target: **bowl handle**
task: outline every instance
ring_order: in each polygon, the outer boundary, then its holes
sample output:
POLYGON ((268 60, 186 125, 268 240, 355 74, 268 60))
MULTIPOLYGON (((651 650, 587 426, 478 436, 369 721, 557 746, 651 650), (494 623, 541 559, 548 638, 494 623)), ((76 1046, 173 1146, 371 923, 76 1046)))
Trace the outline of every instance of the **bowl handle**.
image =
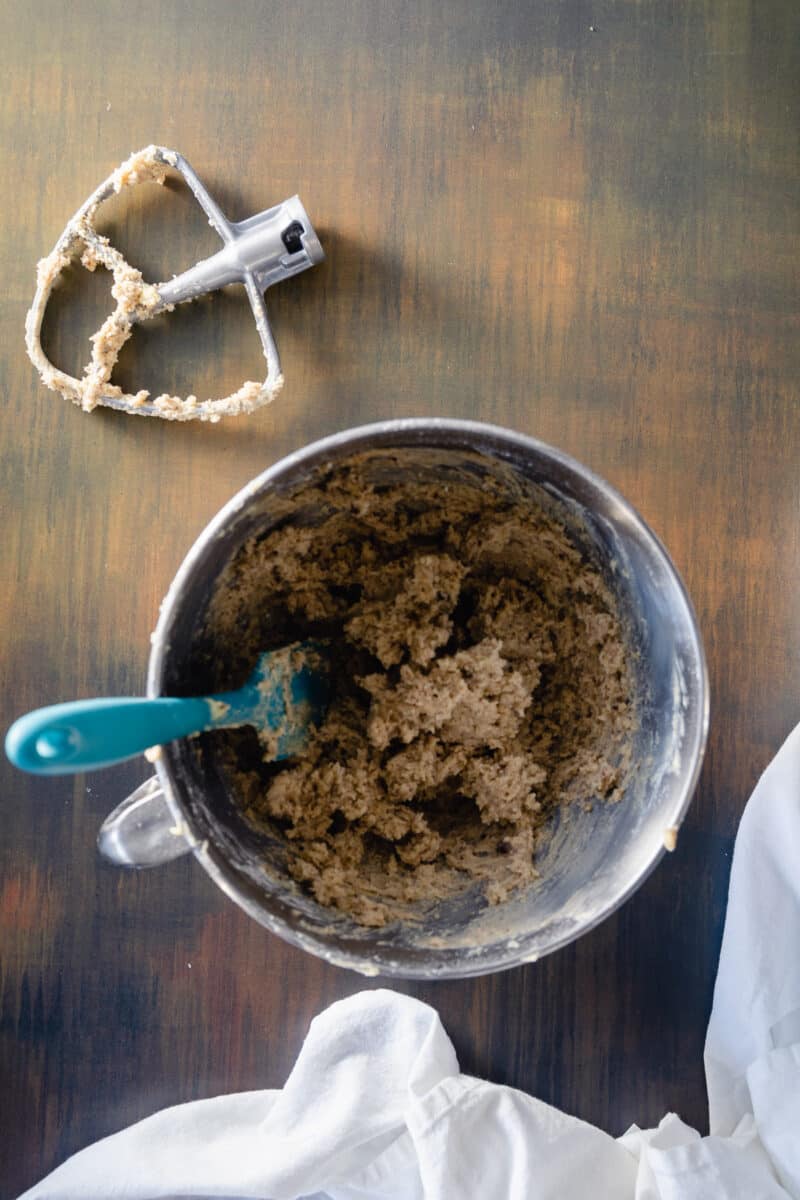
POLYGON ((126 867, 142 868, 161 865, 188 853, 193 846, 188 829, 181 822, 177 822, 169 805, 158 777, 154 775, 147 780, 109 814, 99 830, 97 841, 99 851, 109 862, 126 867))

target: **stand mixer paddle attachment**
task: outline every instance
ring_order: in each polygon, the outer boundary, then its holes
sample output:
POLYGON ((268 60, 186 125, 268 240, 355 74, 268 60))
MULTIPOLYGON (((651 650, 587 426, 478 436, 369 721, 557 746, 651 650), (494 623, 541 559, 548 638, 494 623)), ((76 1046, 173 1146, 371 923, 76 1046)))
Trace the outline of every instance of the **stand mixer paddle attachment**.
POLYGON ((26 320, 26 347, 45 385, 89 412, 101 404, 130 413, 180 421, 193 420, 216 422, 223 416, 252 412, 275 398, 283 383, 278 351, 262 295, 266 289, 323 261, 325 254, 298 195, 240 222, 229 222, 182 154, 153 144, 132 155, 97 188, 68 223, 50 254, 38 263, 36 293, 26 320), (128 394, 110 381, 121 348, 132 334, 134 326, 186 302, 235 282, 243 283, 253 312, 267 367, 263 382, 247 380, 230 396, 200 401, 194 394, 183 398, 166 394, 152 398, 146 390, 128 394), (151 285, 93 225, 101 203, 122 190, 148 181, 163 184, 169 168, 181 174, 224 244, 217 253, 166 282, 151 285), (112 294, 116 308, 92 337, 91 357, 80 380, 52 365, 40 344, 43 318, 52 290, 62 272, 78 254, 86 269, 106 268, 113 276, 112 294))

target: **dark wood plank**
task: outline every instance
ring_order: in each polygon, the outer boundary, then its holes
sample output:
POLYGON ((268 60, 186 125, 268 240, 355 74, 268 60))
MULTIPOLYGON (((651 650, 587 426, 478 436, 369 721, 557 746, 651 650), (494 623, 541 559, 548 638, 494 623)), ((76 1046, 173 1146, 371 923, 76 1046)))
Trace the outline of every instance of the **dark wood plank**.
MULTIPOLYGON (((618 485, 664 538, 692 592, 706 639, 713 687, 713 731, 701 785, 677 850, 622 911, 577 945, 536 966, 471 983, 402 987, 438 1006, 466 1070, 519 1086, 615 1132, 674 1110, 702 1129, 707 1121, 701 1057, 724 909, 731 848, 740 812, 756 778, 800 714, 798 392, 798 95, 793 57, 800 17, 793 3, 492 3, 428 0, 335 4, 156 0, 22 4, 0 2, 3 336, 2 702, 4 718, 63 697, 141 690, 157 605, 192 538, 235 489, 280 455, 332 430, 388 415, 449 414, 496 420, 562 446, 618 485), (179 147, 236 219, 299 191, 324 239, 329 262, 270 296, 288 383, 280 400, 255 418, 183 429, 99 411, 88 417, 41 389, 23 353, 22 330, 37 258, 49 250, 68 215, 120 159, 151 140, 179 147)), ((190 862, 132 877, 99 862, 92 843, 101 816, 147 773, 135 763, 82 780, 30 781, 4 767, 0 895, 0 1135, 4 1194, 12 1195, 80 1146, 170 1102, 283 1082, 314 1012, 365 984, 282 945, 233 909, 190 862)), ((227 297, 138 340, 121 365, 125 380, 169 387, 235 382, 258 364, 256 339, 235 299, 227 297)), ((154 277, 180 269, 210 247, 191 207, 179 194, 142 194, 111 213, 109 229, 154 277)), ((90 311, 60 303, 48 343, 65 366, 76 361, 90 311)))

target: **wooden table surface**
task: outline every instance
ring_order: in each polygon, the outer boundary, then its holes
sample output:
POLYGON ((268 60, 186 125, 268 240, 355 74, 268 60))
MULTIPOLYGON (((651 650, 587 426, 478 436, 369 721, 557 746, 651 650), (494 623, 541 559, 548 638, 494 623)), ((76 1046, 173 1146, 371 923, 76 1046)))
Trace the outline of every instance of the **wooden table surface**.
MULTIPOLYGON (((708 651, 713 724, 702 779, 677 849, 622 910, 577 944, 534 966, 466 983, 396 985, 438 1007, 465 1070, 525 1089, 616 1134, 673 1110, 703 1130, 707 1123, 702 1057, 737 822, 754 782, 800 715, 800 407, 798 403, 798 101, 796 51, 800 9, 792 3, 463 0, 231 0, 71 0, 0 3, 3 393, 2 696, 5 723, 28 708, 70 697, 141 692, 158 603, 189 545, 218 507, 266 465, 323 434, 383 417, 428 414, 488 419, 539 437, 575 455, 623 491, 666 542, 695 602, 708 651), (287 385, 274 405, 251 417, 181 427, 100 410, 88 416, 41 387, 23 351, 23 326, 37 263, 84 198, 129 151, 154 141, 180 150, 236 220, 299 192, 323 240, 328 262, 269 294, 287 385)), ((314 1013, 371 982, 322 964, 268 935, 225 900, 191 858, 139 875, 111 868, 94 851, 99 821, 150 769, 139 761, 87 777, 35 780, 4 767, 0 856, 0 1187, 10 1197, 86 1143, 173 1102, 283 1083, 314 1013)), ((241 295, 206 300, 136 334, 119 367, 121 383, 204 395, 259 375, 260 349, 241 295)), ((166 277, 214 248, 216 239, 181 190, 147 187, 112 208, 105 227, 151 279, 166 277)), ((56 297, 46 343, 61 366, 79 368, 108 299, 107 284, 76 269, 56 297)))

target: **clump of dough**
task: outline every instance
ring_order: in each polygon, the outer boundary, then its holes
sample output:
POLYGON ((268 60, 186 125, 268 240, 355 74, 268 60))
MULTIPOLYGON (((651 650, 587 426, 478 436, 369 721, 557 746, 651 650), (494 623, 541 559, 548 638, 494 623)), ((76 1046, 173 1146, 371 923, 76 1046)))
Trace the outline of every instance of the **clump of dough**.
POLYGON ((289 871, 322 905, 334 906, 364 925, 378 926, 413 913, 415 905, 453 896, 478 882, 488 903, 499 903, 536 879, 536 841, 554 806, 619 800, 624 789, 635 719, 629 658, 616 604, 597 567, 582 554, 560 519, 530 496, 510 496, 499 487, 450 480, 445 486, 408 480, 376 489, 355 460, 303 494, 303 510, 318 514, 314 522, 287 522, 249 541, 233 562, 212 603, 209 626, 223 686, 246 674, 263 648, 313 637, 329 639, 334 693, 326 718, 301 759, 282 765, 268 763, 252 729, 215 734, 216 752, 249 819, 281 833, 288 848, 289 871))

